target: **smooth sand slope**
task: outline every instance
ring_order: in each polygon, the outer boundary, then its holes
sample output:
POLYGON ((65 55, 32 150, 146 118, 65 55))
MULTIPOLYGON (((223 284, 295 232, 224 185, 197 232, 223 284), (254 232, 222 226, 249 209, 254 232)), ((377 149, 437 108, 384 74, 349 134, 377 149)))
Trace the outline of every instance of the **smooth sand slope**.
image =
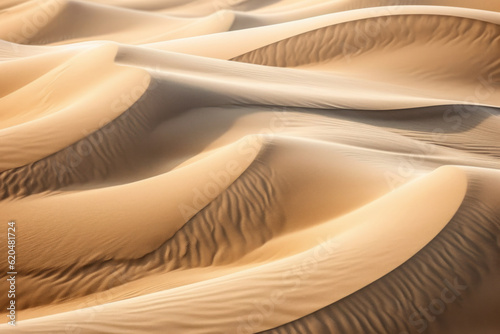
MULTIPOLYGON (((11 0, 0 5, 0 222, 16 221, 16 327, 0 323, 0 333, 496 333, 500 331, 500 156, 500 8, 496 1, 410 1, 278 0, 274 1, 74 0, 29 1, 11 0)), ((2 280, 0 295, 1 316, 6 319, 8 285, 2 280)), ((0 254, 8 254, 6 227, 1 234, 0 254)), ((8 272, 7 256, 1 256, 0 271, 8 272)))

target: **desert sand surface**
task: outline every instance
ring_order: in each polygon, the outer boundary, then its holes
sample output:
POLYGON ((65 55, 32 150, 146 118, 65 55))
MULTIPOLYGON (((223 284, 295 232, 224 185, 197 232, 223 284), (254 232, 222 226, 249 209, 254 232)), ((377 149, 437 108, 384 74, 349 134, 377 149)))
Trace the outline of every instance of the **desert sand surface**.
POLYGON ((500 3, 495 0, 108 0, 7 0, 0 2, 0 209, 1 333, 197 333, 490 334, 500 333, 500 3))

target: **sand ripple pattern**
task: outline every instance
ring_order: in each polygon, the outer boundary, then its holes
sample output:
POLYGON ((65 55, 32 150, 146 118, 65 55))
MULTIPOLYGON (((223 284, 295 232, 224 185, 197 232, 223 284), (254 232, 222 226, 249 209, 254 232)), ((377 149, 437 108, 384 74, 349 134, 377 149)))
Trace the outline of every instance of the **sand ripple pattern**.
MULTIPOLYGON (((438 320, 442 321, 446 316, 446 311, 467 305, 471 298, 471 290, 475 290, 486 282, 490 283, 498 273, 498 261, 500 226, 500 210, 483 203, 482 198, 484 185, 482 180, 472 177, 470 181, 468 193, 462 205, 454 217, 437 237, 416 255, 391 273, 351 295, 331 305, 288 324, 261 333, 396 333, 416 333, 424 327, 421 321, 420 308, 431 306, 433 301, 442 297, 443 290, 456 283, 465 290, 457 289, 456 301, 440 314, 438 320), (414 325, 408 320, 413 318, 414 325)), ((438 331, 427 331, 432 334, 438 331)))

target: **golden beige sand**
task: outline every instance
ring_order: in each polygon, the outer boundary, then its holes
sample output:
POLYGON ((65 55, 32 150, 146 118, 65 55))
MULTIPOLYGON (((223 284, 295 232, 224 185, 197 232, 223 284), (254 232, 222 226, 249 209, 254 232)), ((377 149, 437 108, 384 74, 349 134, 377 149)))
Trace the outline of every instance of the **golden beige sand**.
POLYGON ((0 333, 397 333, 500 333, 500 59, 500 6, 497 1, 323 0, 146 0, 6 0, 0 4, 0 188, 1 256, 0 333), (15 222, 15 238, 8 232, 9 222, 15 222), (7 255, 15 249, 15 264, 7 255))

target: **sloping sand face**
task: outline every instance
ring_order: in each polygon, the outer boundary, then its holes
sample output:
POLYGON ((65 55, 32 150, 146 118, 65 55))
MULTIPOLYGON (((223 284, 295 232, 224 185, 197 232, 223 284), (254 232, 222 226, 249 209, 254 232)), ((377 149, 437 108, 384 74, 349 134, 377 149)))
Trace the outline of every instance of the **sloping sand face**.
POLYGON ((496 333, 500 331, 500 117, 499 71, 500 7, 494 1, 408 1, 278 0, 274 1, 74 0, 29 1, 10 0, 0 5, 0 222, 4 224, 0 246, 0 270, 10 279, 1 281, 1 333, 496 333))

